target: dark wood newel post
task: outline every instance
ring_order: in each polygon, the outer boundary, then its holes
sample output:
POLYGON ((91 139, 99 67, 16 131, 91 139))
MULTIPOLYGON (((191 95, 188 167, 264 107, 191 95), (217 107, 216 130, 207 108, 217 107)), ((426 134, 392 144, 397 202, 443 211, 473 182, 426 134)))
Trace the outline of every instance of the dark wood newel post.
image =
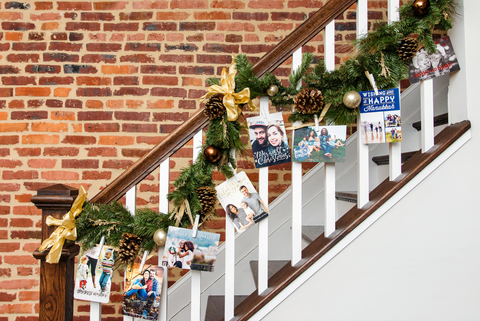
MULTIPOLYGON (((79 252, 79 246, 72 242, 65 242, 59 263, 55 264, 47 263, 45 260, 49 250, 40 253, 38 249, 34 251, 33 256, 41 261, 40 274, 40 304, 39 321, 73 321, 73 303, 75 263, 75 257, 79 252)), ((56 226, 47 226, 46 222, 46 218, 50 215, 56 218, 61 219, 70 209, 78 194, 78 189, 59 184, 38 190, 36 195, 31 198, 32 203, 38 208, 42 210, 42 242, 49 237, 56 228, 56 226)))

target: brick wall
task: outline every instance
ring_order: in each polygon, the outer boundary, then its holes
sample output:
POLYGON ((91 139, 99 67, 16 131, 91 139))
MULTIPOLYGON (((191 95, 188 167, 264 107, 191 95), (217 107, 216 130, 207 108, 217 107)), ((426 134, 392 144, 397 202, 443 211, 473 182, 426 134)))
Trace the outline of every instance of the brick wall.
MULTIPOLYGON (((0 3, 0 298, 0 320, 38 320, 39 263, 30 255, 40 244, 40 211, 32 205, 29 198, 40 188, 59 183, 77 187, 83 184, 91 198, 198 109, 200 104, 195 100, 205 93, 205 79, 220 74, 222 68, 229 65, 232 54, 246 53, 254 62, 327 1, 307 0, 253 0, 63 1, 28 1, 4 1, 0 3)), ((350 41, 355 38, 355 12, 351 9, 336 21, 337 64, 344 60, 352 50, 350 41)), ((138 204, 158 208, 158 169, 138 186, 138 204)), ((270 202, 290 184, 290 164, 273 166, 270 171, 270 202)), ((120 305, 123 288, 122 279, 117 273, 113 281, 111 303, 102 305, 105 319, 120 320, 120 305)), ((191 142, 171 158, 171 180, 175 179, 192 156, 191 142)), ((369 1, 371 20, 384 19, 386 14, 386 1, 369 1)), ((303 49, 320 58, 323 54, 323 34, 319 34, 303 49)), ((251 158, 240 160, 240 166, 246 170, 255 185, 259 179, 251 158)), ((77 300, 75 310, 76 320, 88 320, 89 304, 77 300)), ((223 235, 225 214, 220 211, 220 218, 208 226, 223 235)), ((290 73, 290 59, 274 72, 283 78, 290 73)), ((183 273, 178 270, 169 270, 171 283, 183 273)), ((219 182, 224 178, 217 174, 219 182)), ((150 262, 158 262, 155 256, 150 262)))

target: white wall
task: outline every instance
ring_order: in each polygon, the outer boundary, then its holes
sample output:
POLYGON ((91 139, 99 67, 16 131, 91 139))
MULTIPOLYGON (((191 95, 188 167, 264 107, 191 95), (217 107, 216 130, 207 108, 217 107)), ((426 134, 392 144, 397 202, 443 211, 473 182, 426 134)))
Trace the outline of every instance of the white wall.
MULTIPOLYGON (((410 320, 434 321, 449 320, 480 320, 480 211, 475 200, 479 199, 480 170, 478 163, 480 152, 480 124, 479 83, 480 67, 477 61, 480 48, 477 34, 480 29, 480 1, 464 0, 462 9, 466 25, 464 38, 465 52, 459 54, 462 71, 453 77, 453 86, 462 84, 461 97, 450 96, 452 108, 468 108, 468 118, 472 124, 472 139, 375 223, 262 320, 410 320)), ((454 48, 458 52, 453 35, 460 32, 457 27, 452 36, 454 48)))

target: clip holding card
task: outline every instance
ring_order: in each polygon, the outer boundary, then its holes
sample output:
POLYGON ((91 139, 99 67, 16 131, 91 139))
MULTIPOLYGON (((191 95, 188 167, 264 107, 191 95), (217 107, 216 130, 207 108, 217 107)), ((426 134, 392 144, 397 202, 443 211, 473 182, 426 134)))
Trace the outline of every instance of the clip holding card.
POLYGON ((198 213, 195 218, 195 220, 192 231, 192 237, 195 238, 197 237, 198 226, 199 222, 200 215, 198 213))
POLYGON ((371 84, 375 93, 375 95, 379 95, 377 86, 375 81, 374 76, 367 71, 365 71, 365 73, 371 84))
POLYGON ((240 182, 240 180, 237 176, 236 170, 234 169, 231 163, 229 163, 229 165, 233 172, 233 174, 237 182, 240 182))
POLYGON ((140 264, 139 271, 141 271, 142 270, 147 258, 149 253, 148 251, 144 251, 144 252, 141 263, 140 264))
POLYGON ((319 132, 320 128, 319 127, 319 119, 317 115, 314 115, 315 127, 315 131, 318 132, 319 132))

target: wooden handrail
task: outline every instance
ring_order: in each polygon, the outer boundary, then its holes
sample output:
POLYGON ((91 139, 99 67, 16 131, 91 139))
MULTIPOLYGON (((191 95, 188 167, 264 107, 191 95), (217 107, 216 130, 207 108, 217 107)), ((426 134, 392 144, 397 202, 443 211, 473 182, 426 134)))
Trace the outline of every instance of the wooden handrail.
MULTIPOLYGON (((208 123, 208 118, 203 115, 203 108, 198 111, 188 120, 181 125, 163 141, 146 154, 135 163, 95 196, 91 201, 93 203, 102 204, 106 204, 119 199, 132 187, 141 181, 160 165, 160 163, 172 155, 191 139, 192 139, 196 132, 206 127, 208 123)), ((331 21, 337 17, 356 2, 356 0, 331 0, 316 12, 276 46, 262 57, 253 67, 254 74, 258 77, 262 76, 264 73, 273 71, 287 59, 300 47, 309 41, 331 21)))

